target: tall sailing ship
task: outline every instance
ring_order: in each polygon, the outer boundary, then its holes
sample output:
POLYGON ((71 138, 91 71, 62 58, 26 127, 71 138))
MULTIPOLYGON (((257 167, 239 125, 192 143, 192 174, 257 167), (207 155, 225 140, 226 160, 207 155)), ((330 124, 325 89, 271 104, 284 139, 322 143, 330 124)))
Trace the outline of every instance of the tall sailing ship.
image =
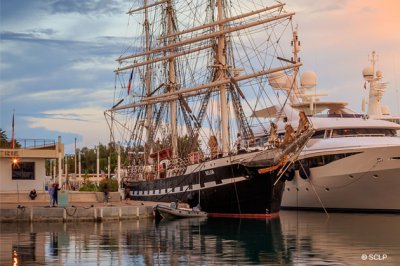
POLYGON ((313 132, 312 126, 308 126, 297 132, 287 132, 285 143, 277 145, 273 142, 262 143, 254 137, 252 126, 259 124, 256 116, 252 116, 254 110, 275 104, 283 108, 291 93, 291 89, 277 93, 268 85, 268 76, 278 73, 296 74, 300 66, 299 59, 291 54, 298 46, 292 23, 293 13, 285 11, 283 3, 277 2, 266 5, 268 1, 214 0, 175 1, 171 0, 148 1, 144 0, 133 4, 128 13, 135 32, 131 39, 134 43, 117 60, 115 95, 114 105, 104 112, 110 128, 112 140, 126 146, 130 161, 125 185, 131 188, 134 200, 165 202, 181 201, 200 208, 211 216, 240 217, 267 217, 279 213, 284 186, 282 175, 298 156, 313 132), (293 38, 292 47, 288 45, 293 38))

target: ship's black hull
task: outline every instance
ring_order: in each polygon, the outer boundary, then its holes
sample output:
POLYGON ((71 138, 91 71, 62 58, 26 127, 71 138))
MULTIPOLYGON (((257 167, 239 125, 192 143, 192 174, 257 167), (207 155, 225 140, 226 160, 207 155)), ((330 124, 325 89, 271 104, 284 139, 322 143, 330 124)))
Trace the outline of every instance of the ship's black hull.
POLYGON ((207 212, 210 216, 247 217, 266 217, 275 214, 279 211, 285 183, 280 181, 274 186, 276 179, 276 171, 263 174, 259 174, 256 168, 252 168, 237 164, 228 164, 213 168, 209 168, 199 171, 194 171, 190 174, 148 181, 139 181, 128 183, 133 192, 132 199, 140 201, 170 202, 178 200, 189 203, 192 207, 197 205, 200 199, 201 209, 207 212))

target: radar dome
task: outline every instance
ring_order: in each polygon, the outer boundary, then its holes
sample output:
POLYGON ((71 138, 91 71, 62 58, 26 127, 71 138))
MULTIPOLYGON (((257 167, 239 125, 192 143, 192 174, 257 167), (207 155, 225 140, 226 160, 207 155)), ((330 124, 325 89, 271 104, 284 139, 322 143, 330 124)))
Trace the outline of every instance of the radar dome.
POLYGON ((277 73, 273 73, 268 76, 269 85, 276 89, 287 89, 288 77, 284 72, 275 72, 277 73))
POLYGON ((384 104, 381 108, 381 111, 383 115, 390 115, 390 110, 389 106, 385 105, 384 104))
POLYGON ((317 76, 315 72, 311 71, 305 71, 301 76, 301 86, 304 88, 309 89, 314 88, 317 84, 317 76))
POLYGON ((377 78, 382 78, 383 74, 382 76, 382 71, 381 70, 377 70, 376 73, 377 78))
POLYGON ((364 79, 366 79, 368 81, 372 80, 374 75, 373 67, 369 66, 369 67, 364 68, 362 72, 364 79))

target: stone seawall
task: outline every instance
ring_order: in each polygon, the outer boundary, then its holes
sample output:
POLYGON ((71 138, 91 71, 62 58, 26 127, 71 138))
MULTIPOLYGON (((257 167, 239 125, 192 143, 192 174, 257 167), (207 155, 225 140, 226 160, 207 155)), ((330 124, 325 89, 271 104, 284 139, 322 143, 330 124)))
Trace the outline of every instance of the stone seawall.
POLYGON ((79 206, 75 206, 63 208, 40 207, 28 206, 30 207, 20 206, 13 208, 0 208, 0 222, 69 222, 88 221, 99 222, 109 220, 117 220, 115 221, 132 219, 153 218, 153 208, 151 205, 127 206, 122 205, 120 206, 94 206, 92 205, 87 207, 79 206))

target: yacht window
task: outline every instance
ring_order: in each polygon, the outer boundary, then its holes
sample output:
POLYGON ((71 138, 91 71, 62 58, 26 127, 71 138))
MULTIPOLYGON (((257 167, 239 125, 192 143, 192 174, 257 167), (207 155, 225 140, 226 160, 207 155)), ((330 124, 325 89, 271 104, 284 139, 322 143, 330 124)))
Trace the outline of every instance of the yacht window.
POLYGON ((317 131, 313 134, 312 138, 317 139, 324 138, 325 134, 325 130, 319 130, 321 131, 317 131))
MULTIPOLYGON (((344 137, 365 136, 394 136, 396 135, 396 131, 392 129, 376 128, 351 128, 347 129, 336 129, 332 130, 331 138, 344 137)), ((327 132, 326 137, 330 137, 328 132, 329 130, 328 129, 327 132)))
POLYGON ((325 133, 325 138, 331 138, 332 132, 332 130, 326 130, 325 133))
MULTIPOLYGON (((310 168, 323 166, 332 162, 351 156, 360 153, 358 152, 354 152, 356 153, 351 153, 333 154, 325 155, 312 157, 301 160, 300 162, 303 166, 306 165, 310 168)), ((298 170, 300 166, 301 165, 297 165, 298 170)))
POLYGON ((339 137, 343 135, 343 129, 334 129, 332 132, 332 138, 339 137))

